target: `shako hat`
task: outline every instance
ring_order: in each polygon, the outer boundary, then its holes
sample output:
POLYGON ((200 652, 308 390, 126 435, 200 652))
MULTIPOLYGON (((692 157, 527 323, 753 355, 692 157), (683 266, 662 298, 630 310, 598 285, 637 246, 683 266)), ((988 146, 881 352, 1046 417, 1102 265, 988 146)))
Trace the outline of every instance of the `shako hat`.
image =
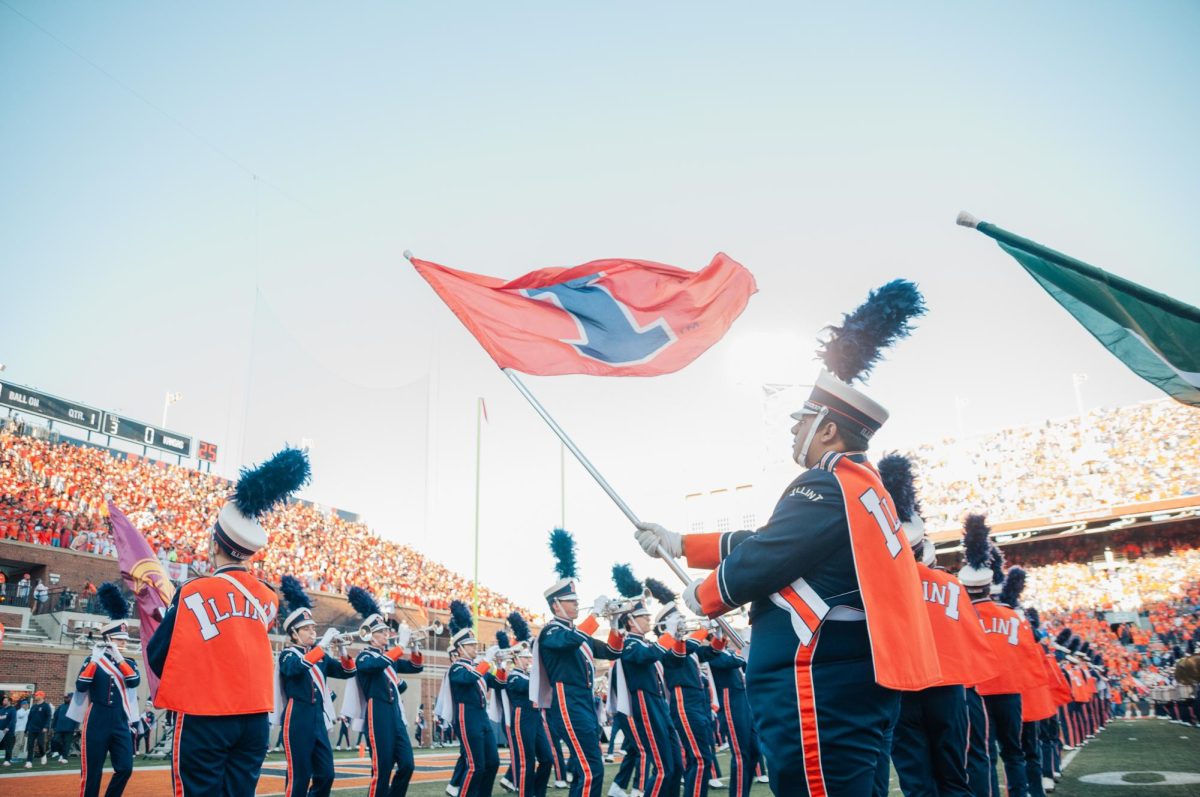
POLYGON ((851 313, 843 315, 842 325, 828 327, 829 339, 823 342, 818 354, 824 365, 803 407, 791 416, 795 420, 816 416, 800 452, 801 466, 818 428, 827 417, 868 441, 888 418, 888 411, 851 384, 856 381, 863 383, 882 356, 883 351, 911 333, 910 320, 925 314, 924 299, 914 283, 901 279, 896 279, 870 292, 866 301, 851 313))
POLYGON ((380 607, 369 591, 357 586, 352 586, 348 591, 347 596, 350 603, 357 613, 363 618, 359 628, 359 638, 365 641, 370 640, 372 634, 376 631, 389 631, 390 629, 380 607))
POLYGON ((311 601, 299 581, 291 575, 284 575, 281 580, 280 589, 288 608, 289 612, 284 621, 284 629, 285 633, 307 626, 316 624, 311 611, 312 606, 311 601))
POLYGON ((988 538, 990 528, 986 523, 984 515, 972 513, 967 516, 964 523, 962 565, 957 574, 958 579, 968 588, 983 588, 992 582, 993 574, 990 564, 990 542, 988 538))
POLYGON ((555 561, 555 569, 559 579, 543 593, 550 607, 557 600, 578 600, 577 587, 577 572, 576 545, 573 535, 565 529, 557 528, 550 533, 549 546, 555 561))
POLYGON ((287 447, 256 468, 242 468, 233 497, 221 509, 212 533, 214 538, 223 551, 239 560, 248 559, 266 545, 267 537, 259 519, 275 505, 284 500, 310 480, 310 467, 306 454, 298 449, 287 447))
POLYGON ((118 585, 112 582, 107 582, 100 585, 97 591, 97 598, 103 611, 109 618, 109 622, 105 623, 99 630, 100 636, 110 639, 129 639, 127 619, 128 615, 128 605, 118 585))
POLYGON ((474 622, 470 608, 462 600, 453 600, 450 606, 450 614, 449 627, 451 634, 451 646, 456 647, 467 644, 477 644, 473 631, 474 622))

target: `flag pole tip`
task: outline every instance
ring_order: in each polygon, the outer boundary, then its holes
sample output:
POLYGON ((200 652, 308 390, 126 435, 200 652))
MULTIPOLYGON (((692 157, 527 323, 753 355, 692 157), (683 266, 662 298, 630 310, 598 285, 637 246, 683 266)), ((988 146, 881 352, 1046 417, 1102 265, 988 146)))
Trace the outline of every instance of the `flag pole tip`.
POLYGON ((960 211, 956 219, 956 224, 960 226, 968 227, 973 229, 978 227, 979 221, 975 216, 965 211, 960 211))
POLYGON ((404 258, 410 262, 414 260, 414 256, 411 250, 406 249, 402 252, 404 258))

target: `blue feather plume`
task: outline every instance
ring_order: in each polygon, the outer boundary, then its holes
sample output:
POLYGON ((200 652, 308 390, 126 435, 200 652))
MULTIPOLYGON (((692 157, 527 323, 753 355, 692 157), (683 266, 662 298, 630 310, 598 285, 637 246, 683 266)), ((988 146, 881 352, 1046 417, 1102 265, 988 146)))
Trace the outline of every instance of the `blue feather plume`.
POLYGON ((451 601, 450 610, 449 628, 452 635, 466 628, 472 628, 474 624, 471 611, 467 604, 460 600, 451 601))
POLYGON ((896 279, 870 292, 866 301, 851 313, 844 315, 842 326, 829 326, 830 337, 818 352, 827 369, 842 381, 864 380, 882 357, 882 351, 911 333, 911 320, 924 314, 926 310, 923 297, 914 283, 901 279, 896 279))
POLYGON ((576 544, 573 535, 564 529, 558 528, 551 531, 549 545, 556 562, 555 569, 561 579, 577 578, 576 544))
POLYGON ((290 575, 284 575, 281 579, 280 590, 291 612, 301 608, 311 608, 312 604, 301 583, 294 577, 290 575))
POLYGON ((650 591, 655 600, 664 605, 673 601, 677 598, 676 594, 662 582, 656 579, 649 577, 645 579, 645 585, 650 591))
POLYGON ((1025 614, 1028 621, 1033 629, 1036 630, 1040 627, 1040 615, 1036 607, 1030 606, 1025 608, 1025 614))
POLYGON ((986 523, 984 514, 968 514, 964 524, 963 549, 963 558, 968 566, 978 569, 989 567, 990 551, 990 543, 989 538, 990 528, 986 523))
POLYGON ((503 630, 498 630, 496 634, 496 641, 499 648, 504 649, 511 647, 510 639, 507 633, 503 630))
POLYGON ((999 547, 993 543, 989 543, 990 558, 989 563, 993 573, 992 584, 999 585, 1003 583, 1005 578, 1005 558, 1003 553, 999 547))
POLYGON ((640 598, 643 594, 643 584, 635 577, 629 564, 615 564, 612 569, 612 576, 613 582, 619 594, 625 598, 640 598))
POLYGON ((513 611, 507 618, 509 626, 512 628, 515 638, 520 642, 528 642, 531 638, 531 632, 527 622, 519 612, 513 611))
POLYGON ((348 599, 354 609, 364 620, 374 614, 382 614, 381 609, 371 594, 366 590, 360 587, 352 586, 348 592, 348 599))
POLYGON ((124 619, 128 616, 128 605, 118 585, 112 582, 107 582, 100 585, 97 591, 97 598, 102 608, 112 621, 124 619))
POLYGON ((919 514, 920 508, 916 494, 912 464, 908 457, 898 453, 890 453, 879 461, 878 468, 883 486, 892 497, 898 517, 901 522, 910 522, 914 516, 919 514))
POLYGON ((1026 576, 1025 570, 1017 565, 1008 570, 999 598, 999 602, 1015 608, 1019 604, 1020 598, 1025 586, 1026 576))
POLYGON ((242 468, 233 499, 241 512, 247 517, 258 518, 278 503, 309 482, 312 475, 306 453, 298 449, 287 447, 256 468, 242 468))
POLYGON ((1055 641, 1057 645, 1064 646, 1068 643, 1072 635, 1072 632, 1070 628, 1063 628, 1056 636, 1055 641))

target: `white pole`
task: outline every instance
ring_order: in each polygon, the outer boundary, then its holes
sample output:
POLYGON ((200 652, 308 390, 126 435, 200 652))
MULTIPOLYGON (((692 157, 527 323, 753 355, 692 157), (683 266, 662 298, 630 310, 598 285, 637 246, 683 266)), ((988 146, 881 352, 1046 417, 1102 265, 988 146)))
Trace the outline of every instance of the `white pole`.
MULTIPOLYGON (((616 492, 590 461, 527 388, 511 368, 502 368, 504 373, 570 451, 635 527, 641 521, 628 505, 616 492)), ((660 544, 658 548, 658 555, 684 584, 691 585, 692 578, 683 567, 666 553, 660 544)), ((741 638, 723 618, 716 619, 729 640, 739 647, 743 646, 741 638)))

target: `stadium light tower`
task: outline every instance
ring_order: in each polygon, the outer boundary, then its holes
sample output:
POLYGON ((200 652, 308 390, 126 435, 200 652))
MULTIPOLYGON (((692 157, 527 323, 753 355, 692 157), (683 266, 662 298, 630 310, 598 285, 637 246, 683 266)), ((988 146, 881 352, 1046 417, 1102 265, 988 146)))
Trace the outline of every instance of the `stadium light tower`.
POLYGON ((1081 422, 1086 423, 1086 418, 1082 390, 1082 386, 1088 379, 1087 373, 1072 373, 1072 379, 1077 409, 1081 422))
POLYGON ((166 428, 168 411, 169 407, 173 404, 182 400, 184 396, 181 392, 175 392, 167 391, 165 397, 161 428, 166 428))

